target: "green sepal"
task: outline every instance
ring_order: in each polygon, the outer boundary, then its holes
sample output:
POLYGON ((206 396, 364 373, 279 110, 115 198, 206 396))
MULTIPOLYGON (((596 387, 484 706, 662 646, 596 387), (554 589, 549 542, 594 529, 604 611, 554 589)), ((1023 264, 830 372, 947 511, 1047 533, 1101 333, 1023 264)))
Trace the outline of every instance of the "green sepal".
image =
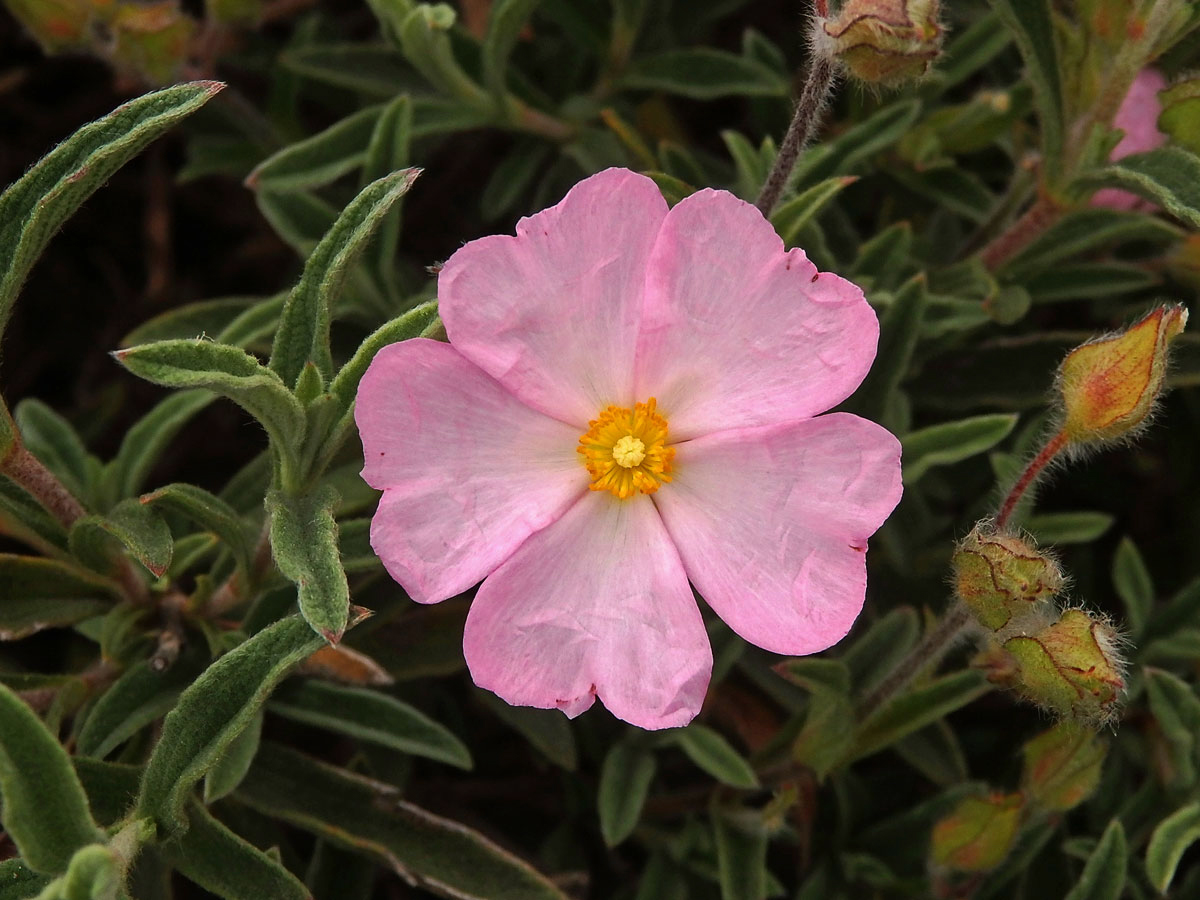
POLYGON ((414 707, 379 691, 337 685, 317 680, 309 680, 283 687, 269 702, 268 710, 284 717, 406 753, 425 757, 464 769, 473 768, 470 752, 456 735, 414 707))
POLYGON ((618 845, 632 834, 638 823, 649 789, 657 768, 655 756, 637 735, 631 735, 613 744, 606 755, 602 765, 597 795, 597 806, 601 832, 606 844, 611 847, 618 845))
POLYGON ((28 705, 7 687, 0 685, 0 797, 3 801, 3 826, 25 863, 36 872, 55 875, 65 872, 75 851, 103 839, 103 834, 92 819, 85 794, 67 753, 28 705))
POLYGON ((273 490, 267 494, 266 504, 270 520, 270 541, 276 564, 282 574, 297 585, 299 607, 302 615, 315 631, 331 644, 339 642, 346 627, 349 614, 349 590, 338 547, 338 530, 332 512, 338 498, 336 491, 326 485, 306 496, 298 497, 273 490))
POLYGON ((306 362, 313 362, 326 383, 333 375, 329 342, 332 305, 341 288, 349 269, 358 257, 392 205, 407 192, 420 173, 419 169, 410 168, 387 175, 364 188, 341 214, 308 258, 301 279, 285 303, 271 354, 270 368, 289 386, 294 386, 306 362))
POLYGON ((154 575, 161 578, 166 572, 173 556, 174 542, 169 528, 157 513, 133 497, 119 503, 104 516, 84 516, 74 523, 68 536, 72 552, 82 561, 101 572, 112 572, 115 564, 108 539, 113 538, 154 575))
POLYGON ((137 805, 137 815, 153 818, 160 827, 174 834, 188 828, 183 806, 195 783, 215 765, 233 741, 249 726, 273 689, 295 665, 323 646, 323 641, 299 617, 289 617, 267 627, 212 664, 183 694, 164 722, 161 737, 150 758, 143 777, 137 805))

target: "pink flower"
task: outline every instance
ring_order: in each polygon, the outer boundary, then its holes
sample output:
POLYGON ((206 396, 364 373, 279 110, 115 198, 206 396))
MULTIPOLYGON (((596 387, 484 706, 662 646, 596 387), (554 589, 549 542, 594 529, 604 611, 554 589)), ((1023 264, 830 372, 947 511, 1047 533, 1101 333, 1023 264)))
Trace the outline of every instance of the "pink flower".
MULTIPOLYGON (((1147 68, 1139 72, 1121 104, 1113 120, 1113 127, 1125 133, 1112 152, 1109 159, 1115 161, 1127 156, 1156 149, 1167 141, 1167 136, 1158 130, 1157 121, 1162 109, 1157 94, 1167 86, 1166 78, 1157 69, 1147 68)), ((1091 205, 1121 210, 1152 209, 1153 205, 1132 193, 1114 188, 1106 188, 1098 191, 1092 196, 1091 205)))
POLYGON ((516 236, 490 236, 464 245, 445 265, 439 279, 440 309, 451 344, 415 339, 382 349, 361 382, 356 415, 364 446, 364 479, 384 492, 372 525, 372 544, 392 576, 420 603, 440 602, 482 581, 466 621, 463 651, 475 682, 511 703, 581 713, 599 697, 618 718, 648 729, 685 725, 699 712, 711 674, 712 652, 689 580, 718 615, 746 640, 777 653, 806 655, 829 647, 846 634, 864 602, 866 542, 900 497, 899 443, 886 429, 849 414, 817 415, 845 399, 861 382, 875 355, 879 324, 857 286, 817 270, 800 250, 789 251, 755 208, 723 191, 703 190, 669 209, 652 180, 612 168, 577 184, 560 204, 519 222, 516 236))

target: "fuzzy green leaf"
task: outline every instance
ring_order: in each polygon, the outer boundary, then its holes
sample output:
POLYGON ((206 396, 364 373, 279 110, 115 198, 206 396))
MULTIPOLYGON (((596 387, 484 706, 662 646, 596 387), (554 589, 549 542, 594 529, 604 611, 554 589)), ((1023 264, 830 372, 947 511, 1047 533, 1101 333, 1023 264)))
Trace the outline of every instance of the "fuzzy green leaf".
POLYGON ((416 885, 444 896, 496 900, 567 900, 564 893, 529 865, 462 824, 436 816, 400 798, 398 789, 317 761, 278 745, 264 743, 251 769, 235 796, 255 809, 323 837, 339 845, 374 858, 416 885))
POLYGON ((350 267, 358 257, 392 205, 407 192, 420 173, 420 169, 406 169, 383 177, 364 188, 342 213, 308 258, 301 279, 285 303, 272 351, 270 366, 286 385, 294 385, 306 363, 313 362, 326 382, 333 376, 329 343, 329 333, 332 305, 341 288, 350 267))
MULTIPOLYGON (((365 187, 374 181, 392 172, 408 167, 413 129, 414 105, 409 95, 400 95, 385 107, 370 138, 362 172, 361 187, 365 187)), ((392 303, 400 302, 403 293, 397 279, 396 254, 402 225, 402 203, 396 203, 385 215, 368 250, 370 266, 392 303)))
POLYGON ((278 861, 229 829, 198 804, 191 802, 186 809, 187 825, 184 833, 159 845, 160 851, 180 873, 206 890, 227 900, 312 900, 312 896, 304 885, 278 861))
POLYGON ((335 490, 326 487, 304 497, 294 497, 278 491, 269 491, 266 502, 270 518, 270 536, 272 551, 279 570, 298 587, 300 611, 312 628, 333 645, 339 642, 347 624, 349 611, 349 589, 340 559, 337 526, 332 513, 338 498, 335 490))
POLYGON ((181 660, 165 672, 154 672, 149 662, 142 661, 127 669, 101 696, 89 713, 77 738, 77 749, 80 755, 102 759, 139 731, 165 715, 174 707, 181 693, 197 674, 197 665, 193 662, 181 660))
POLYGON ((1111 514, 1091 511, 1047 513, 1031 515, 1025 525, 1041 545, 1088 543, 1100 537, 1113 525, 1114 518, 1111 514))
POLYGON ((137 804, 138 816, 154 818, 159 826, 173 833, 187 829, 183 806, 194 784, 218 762, 230 745, 252 721, 270 693, 297 663, 311 655, 324 644, 299 617, 290 617, 270 625, 211 665, 183 694, 164 722, 161 736, 146 767, 137 804))
POLYGON ((0 797, 3 801, 3 825, 25 863, 36 871, 47 874, 59 874, 65 871, 75 851, 104 837, 92 818, 86 797, 65 750, 26 703, 5 686, 0 685, 0 797))
POLYGON ((737 788, 752 789, 760 785, 753 769, 742 755, 717 731, 698 723, 694 723, 677 732, 673 740, 696 765, 722 783, 737 788))
POLYGON ((51 879, 30 869, 23 861, 16 857, 0 861, 0 900, 28 900, 35 897, 50 883, 51 879))
POLYGON ((1127 156, 1094 173, 1089 173, 1081 179, 1081 183, 1093 187, 1113 187, 1129 191, 1162 207, 1192 228, 1200 227, 1200 156, 1179 146, 1167 146, 1148 152, 1127 156))
POLYGON ((485 86, 497 96, 505 94, 506 71, 509 57, 525 24, 541 0, 499 0, 491 5, 487 30, 482 47, 482 69, 485 86))
POLYGON ((1094 262, 1085 264, 1055 266, 1028 280, 1026 284, 1034 304, 1038 304, 1077 300, 1093 300, 1103 297, 1130 295, 1157 287, 1162 282, 1155 274, 1143 266, 1114 262, 1094 262))
POLYGON ((655 756, 635 738, 627 738, 611 746, 603 762, 598 789, 597 802, 601 831, 605 841, 611 847, 623 842, 636 827, 656 770, 655 756))
POLYGON ((1135 241, 1155 243, 1164 243, 1177 240, 1183 233, 1176 227, 1160 219, 1141 213, 1127 212, 1099 207, 1079 210, 1070 213, 1041 233, 1005 264, 1002 271, 1008 279, 1023 281, 1047 271, 1066 259, 1097 250, 1109 245, 1135 241))
POLYGON ((103 600, 59 597, 45 598, 17 597, 5 596, 0 604, 0 641, 16 641, 45 629, 68 626, 85 620, 102 613, 110 607, 111 603, 103 600))
POLYGON ((132 100, 101 119, 82 128, 40 160, 0 196, 0 330, 2 334, 15 299, 32 266, 55 232, 95 190, 105 183, 115 171, 173 125, 200 108, 224 86, 210 81, 176 85, 132 100))
POLYGON ((473 767, 470 752, 456 735, 412 706, 379 691, 341 686, 317 680, 310 680, 283 688, 268 704, 269 710, 284 717, 407 753, 425 757, 465 769, 473 767))
POLYGON ((920 115, 923 104, 914 97, 890 103, 832 140, 809 148, 801 159, 792 180, 794 184, 806 185, 840 174, 851 174, 855 168, 894 144, 907 134, 920 115))
POLYGON ((87 451, 72 425, 64 418, 41 401, 32 398, 21 401, 13 411, 14 419, 26 447, 59 478, 75 497, 84 498, 89 496, 90 480, 87 451))
POLYGON ((7 599, 23 598, 34 599, 104 598, 121 599, 120 589, 116 584, 101 576, 72 564, 55 560, 9 554, 0 554, 0 597, 7 599))
POLYGON ((107 571, 105 539, 111 536, 157 577, 161 577, 169 568, 174 548, 174 542, 168 526, 156 512, 140 503, 137 499, 130 498, 119 503, 105 516, 86 516, 74 522, 70 534, 70 546, 79 558, 101 571, 107 571))
POLYGON ((849 670, 850 679, 857 693, 865 694, 887 675, 916 642, 920 634, 920 619, 915 609, 910 606, 903 606, 892 610, 870 625, 868 629, 847 646, 841 660, 849 670))
POLYGON ((278 58, 279 64, 289 70, 319 82, 354 91, 368 96, 387 99, 423 86, 420 76, 406 63, 402 55, 393 47, 382 44, 358 43, 332 43, 298 47, 286 50, 278 58))
POLYGON ((165 486, 141 497, 140 502, 145 505, 178 513, 217 535, 229 548, 239 566, 245 571, 249 570, 251 550, 251 541, 245 525, 235 510, 218 497, 194 485, 183 483, 177 483, 165 486))
POLYGON ((169 444, 178 433, 195 415, 212 401, 213 397, 208 391, 188 390, 172 394, 162 400, 132 426, 126 434, 106 476, 114 500, 135 496, 169 444))
POLYGON ((1119 819, 1112 819, 1087 861, 1079 880, 1063 900, 1118 900, 1123 895, 1127 872, 1128 850, 1124 829, 1119 819))
POLYGON ((1112 577, 1114 588, 1124 604, 1128 627, 1135 638, 1140 635, 1153 609, 1155 597, 1154 585, 1140 551, 1127 535, 1118 546, 1112 565, 1112 577))
POLYGON ((1174 877, 1179 863, 1187 849, 1200 838, 1200 804, 1192 803, 1178 810, 1160 822, 1151 834, 1145 857, 1146 873, 1151 883, 1160 893, 1165 894, 1174 877))
POLYGON ((987 693, 992 688, 980 671, 964 670, 942 676, 924 685, 912 689, 893 700, 864 722, 856 732, 850 756, 853 760, 865 757, 884 749, 904 737, 938 720, 987 693))
POLYGON ((252 189, 285 192, 323 186, 361 167, 366 157, 366 148, 382 112, 382 106, 372 106, 354 113, 326 129, 300 141, 288 145, 259 164, 246 179, 246 185, 252 189))
POLYGON ((765 900, 768 895, 766 860, 768 845, 767 834, 758 821, 752 821, 749 811, 716 811, 712 817, 717 854, 719 880, 722 900, 765 900))
POLYGON ((203 798, 206 806, 235 791, 246 775, 260 746, 264 712, 259 710, 248 726, 242 732, 229 746, 205 776, 203 788, 203 798))
POLYGON ((1021 3, 1016 0, 992 0, 992 4, 1002 21, 1013 34, 1026 66, 1027 75, 1033 87, 1042 131, 1042 148, 1050 171, 1055 173, 1060 165, 1064 139, 1065 117, 1060 67, 1050 4, 1041 0, 1021 3))
POLYGON ((728 96, 785 96, 789 86, 780 74, 757 62, 725 51, 703 47, 687 48, 638 57, 619 81, 622 89, 660 91, 700 100, 705 100, 728 96))
POLYGON ((903 480, 906 485, 915 483, 932 467, 956 463, 990 450, 1010 433, 1015 426, 1018 416, 1010 414, 988 414, 932 426, 907 434, 902 438, 903 456, 903 480))
POLYGON ((1146 668, 1145 683, 1150 711, 1160 726, 1166 745, 1163 762, 1164 778, 1174 788, 1186 790, 1197 782, 1198 737, 1200 733, 1200 699, 1191 686, 1173 674, 1159 669, 1146 668))
POLYGON ((918 339, 921 325, 928 303, 928 294, 924 277, 919 275, 906 282, 881 318, 879 348, 873 367, 855 394, 851 406, 869 419, 878 420, 887 408, 889 399, 907 374, 918 339))
POLYGON ((803 191, 798 195, 788 200, 775 209, 770 218, 772 224, 787 248, 795 246, 801 232, 842 189, 855 182, 858 178, 847 176, 840 176, 827 179, 803 191))

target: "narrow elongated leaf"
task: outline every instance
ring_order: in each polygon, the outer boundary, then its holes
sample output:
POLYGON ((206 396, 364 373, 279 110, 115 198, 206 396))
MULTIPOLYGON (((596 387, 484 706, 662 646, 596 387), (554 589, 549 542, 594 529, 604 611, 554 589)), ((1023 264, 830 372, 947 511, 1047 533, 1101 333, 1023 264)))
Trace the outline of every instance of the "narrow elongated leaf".
POLYGON ((758 787, 759 783, 753 769, 746 760, 719 732, 698 723, 693 723, 677 733, 675 740, 678 745, 696 765, 724 784, 749 790, 758 787))
POLYGON ((635 740, 625 739, 612 746, 603 762, 598 789, 597 803, 602 834, 608 846, 615 846, 625 840, 633 831, 638 821, 656 770, 656 759, 650 751, 635 740))
POLYGON ((513 707, 489 692, 479 691, 478 697, 486 707, 502 721, 519 733, 549 760, 565 770, 574 771, 578 764, 578 752, 569 720, 555 710, 546 710, 529 707, 513 707))
POLYGON ((260 745, 264 713, 260 709, 248 726, 229 746, 206 775, 204 780, 203 797, 206 806, 234 791, 245 777, 260 745))
POLYGON ((74 553, 83 561, 105 572, 105 542, 108 537, 113 538, 157 577, 161 577, 170 565, 175 545, 169 529, 158 513, 131 498, 118 503, 106 516, 86 516, 76 521, 70 532, 70 545, 74 553))
POLYGON ((16 641, 47 628, 68 626, 100 614, 111 607, 111 601, 75 598, 37 598, 4 596, 0 606, 0 641, 16 641))
POLYGON ((291 616, 264 629, 211 665, 184 693, 163 724, 162 735, 149 760, 138 799, 138 816, 149 817, 172 833, 188 827, 182 807, 193 786, 218 761, 229 746, 250 723, 275 686, 295 665, 318 649, 324 643, 301 618, 291 616))
POLYGON ((106 476, 114 499, 124 499, 137 493, 171 441, 193 416, 210 403, 214 397, 206 390, 185 390, 167 396, 130 428, 126 434, 106 476))
POLYGON ((229 548, 244 572, 249 569, 251 542, 247 529, 236 511, 218 497, 196 486, 184 483, 177 483, 162 487, 140 498, 142 504, 173 511, 184 516, 216 534, 229 548))
POLYGON ((1165 894, 1173 879, 1179 863, 1187 849, 1200 838, 1200 804, 1195 803, 1185 806, 1163 820, 1156 826, 1150 838, 1145 857, 1146 873, 1152 885, 1161 893, 1165 894))
POLYGON ((1152 611, 1155 595, 1153 582, 1139 550, 1129 537, 1124 537, 1119 545, 1113 560, 1112 577, 1114 588, 1124 604, 1128 626, 1134 637, 1140 636, 1152 611))
POLYGON ((787 248, 795 246, 801 232, 842 189, 855 182, 857 178, 850 176, 840 176, 827 179, 808 188, 779 206, 771 215, 771 222, 787 248))
POLYGON ((223 87, 221 83, 209 81, 177 85, 130 101, 105 117, 82 128, 48 154, 0 196, 0 331, 2 335, 15 298, 35 261, 54 233, 96 189, 105 183, 115 171, 174 124, 199 109, 223 87))
POLYGON ((508 59, 525 24, 541 0, 499 0, 491 5, 487 29, 482 48, 482 67, 485 86, 499 97, 505 93, 505 78, 508 59))
POLYGON ((88 454, 80 438, 69 422, 45 404, 35 399, 26 399, 19 403, 14 411, 14 419, 26 447, 58 477, 77 498, 89 497, 89 477, 88 454))
MULTIPOLYGON (((362 172, 361 187, 365 186, 389 173, 408 167, 410 160, 410 148, 413 130, 414 105, 409 95, 401 95, 385 106, 370 139, 362 172)), ((402 218, 402 204, 396 202, 383 217, 369 251, 370 265, 392 302, 399 302, 403 292, 397 281, 396 253, 400 235, 402 218)))
POLYGON ((1003 266, 1003 272, 1013 279, 1021 281, 1042 273, 1064 260, 1114 244, 1136 241, 1163 243, 1175 240, 1182 236, 1182 231, 1164 220, 1141 213, 1121 211, 1099 207, 1073 211, 1044 231, 1003 266))
POLYGON ((725 96, 784 96, 788 89, 787 82, 780 74, 757 62, 725 51, 702 47, 694 47, 638 57, 621 79, 621 88, 628 90, 646 90, 661 91, 700 100, 714 99, 725 96))
POLYGON ((203 300, 176 306, 141 323, 121 339, 120 347, 128 347, 170 339, 199 339, 216 337, 234 319, 264 299, 256 296, 232 296, 203 300))
POLYGON ((899 696, 866 721, 857 731, 851 753, 853 759, 865 757, 881 750, 904 737, 938 720, 988 692, 992 687, 979 671, 965 670, 945 675, 899 696))
POLYGON ((429 301, 418 306, 381 326, 364 340, 355 353, 339 371, 330 386, 330 392, 337 398, 343 409, 349 409, 355 398, 359 382, 373 358, 384 346, 417 337, 433 323, 437 314, 437 301, 429 301))
POLYGON ((1200 227, 1200 156, 1174 144, 1148 152, 1127 156, 1096 172, 1083 177, 1080 183, 1097 187, 1115 187, 1129 191, 1160 206, 1193 228, 1200 227))
POLYGON ((1059 302, 1073 300, 1092 300, 1102 297, 1129 295, 1156 287, 1162 282, 1153 272, 1142 266, 1111 262, 1095 262, 1077 265, 1056 266, 1028 280, 1025 285, 1029 291, 1034 304, 1059 302))
POLYGON ((401 799, 396 788, 326 765, 289 749, 268 742, 263 744, 250 772, 235 796, 254 808, 384 863, 412 884, 443 896, 475 900, 566 900, 566 895, 529 865, 462 824, 439 817, 401 799))
POLYGON ((1056 171, 1062 155, 1065 118, 1060 69, 1050 4, 1041 2, 1023 3, 1016 0, 992 0, 992 4, 1001 20, 1013 34, 1025 62, 1028 77, 1033 87, 1042 130, 1043 151, 1051 171, 1056 171))
POLYGON ((470 752, 457 736, 412 706, 386 694, 375 691, 336 685, 320 681, 310 680, 284 688, 267 706, 270 711, 288 718, 341 733, 407 753, 426 757, 466 769, 472 766, 470 752))
POLYGON ((1123 895, 1128 866, 1128 849, 1124 829, 1119 819, 1113 819, 1105 830, 1095 848, 1088 858, 1080 878, 1063 900, 1118 900, 1123 895))
POLYGON ((55 560, 9 554, 0 554, 0 597, 38 599, 93 598, 107 597, 118 600, 122 595, 118 586, 108 579, 75 565, 55 560))
POLYGON ((766 832, 759 823, 752 821, 749 813, 716 811, 712 817, 717 854, 719 878, 722 900, 765 900, 768 894, 766 859, 768 844, 766 832))
POLYGON ((1197 737, 1200 733, 1200 699, 1190 685, 1171 673, 1158 669, 1146 668, 1145 683, 1150 710, 1157 721, 1166 740, 1166 749, 1164 763, 1164 777, 1172 787, 1184 790, 1195 784, 1197 776, 1197 737))
POLYGON ((289 386, 294 385, 306 363, 313 362, 326 382, 333 376, 329 344, 329 332, 332 304, 344 281, 349 268, 363 251, 368 240, 393 204, 406 193, 420 173, 420 169, 406 169, 383 177, 369 185, 348 205, 307 260, 303 275, 285 303, 272 351, 270 367, 289 386))
POLYGON ((154 383, 173 388, 204 388, 233 400, 258 420, 271 436, 277 447, 284 449, 298 447, 304 428, 304 413, 299 403, 275 373, 263 366, 251 355, 236 347, 204 341, 172 340, 149 344, 114 352, 114 357, 134 374, 154 383))
POLYGON ((15 844, 21 857, 30 868, 45 874, 59 874, 65 871, 75 851, 104 837, 92 818, 84 792, 65 750, 31 709, 7 687, 0 685, 0 797, 3 801, 3 827, 15 844))
POLYGON ((909 433, 902 438, 904 472, 904 484, 916 483, 931 467, 955 463, 990 450, 1011 432, 1019 417, 1011 414, 988 414, 936 425, 909 433))
POLYGON ((906 282, 881 318, 879 347, 874 366, 852 399, 852 405, 864 415, 873 419, 881 418, 888 405, 888 401, 907 373, 917 342, 921 325, 928 303, 928 294, 923 276, 918 276, 906 282))
POLYGON ((372 97, 392 98, 401 93, 423 87, 422 79, 405 61, 403 55, 391 46, 380 44, 346 43, 333 43, 298 47, 284 51, 278 58, 279 65, 316 81, 359 92, 372 97))
POLYGON ((167 714, 174 706, 183 690, 195 676, 198 666, 189 660, 181 660, 164 672, 155 672, 147 661, 140 662, 126 670, 100 698, 90 712, 77 738, 77 750, 82 755, 102 759, 143 728, 167 714))
POLYGON ((1029 517, 1026 526, 1040 543, 1045 545, 1076 543, 1088 543, 1103 535, 1113 524, 1114 518, 1111 514, 1089 511, 1050 513, 1036 514, 1029 517))
POLYGON ((267 496, 272 551, 279 570, 297 585, 300 611, 308 623, 332 645, 339 641, 347 625, 349 609, 349 589, 339 555, 337 525, 331 513, 338 499, 336 492, 326 487, 304 497, 295 497, 273 490, 267 496))
POLYGON ((72 762, 78 777, 83 786, 96 821, 103 827, 110 827, 126 815, 135 801, 142 772, 141 767, 127 764, 107 762, 85 756, 73 756, 72 762))
POLYGON ((282 192, 323 186, 362 166, 369 140, 382 111, 381 106, 372 106, 352 114, 326 129, 300 141, 288 145, 259 164, 246 179, 247 186, 258 189, 282 192))
POLYGON ((173 839, 159 845, 160 850, 171 864, 188 879, 225 900, 313 900, 307 888, 278 861, 229 829, 195 802, 187 804, 187 830, 173 839))
POLYGON ((916 610, 909 606, 903 606, 890 611, 872 624, 868 630, 847 646, 841 660, 848 669, 851 681, 859 695, 865 694, 887 675, 916 642, 920 635, 920 620, 916 610))
POLYGON ((899 141, 910 129, 921 113, 922 104, 918 99, 910 98, 889 104, 829 142, 812 146, 803 156, 793 177, 794 183, 804 185, 840 174, 850 174, 860 164, 899 141))

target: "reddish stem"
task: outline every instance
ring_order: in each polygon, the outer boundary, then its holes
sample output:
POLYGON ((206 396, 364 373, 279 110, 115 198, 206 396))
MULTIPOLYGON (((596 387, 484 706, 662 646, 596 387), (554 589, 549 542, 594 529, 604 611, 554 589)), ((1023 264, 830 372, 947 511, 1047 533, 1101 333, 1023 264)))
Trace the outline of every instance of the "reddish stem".
POLYGON ((1030 208, 1005 231, 998 236, 981 251, 982 262, 989 271, 995 271, 1061 218, 1064 210, 1050 199, 1044 196, 1038 198, 1030 208))
POLYGON ((1029 488, 1066 444, 1067 438, 1065 432, 1059 431, 1047 443, 1026 468, 1003 501, 995 521, 996 529, 1003 529, 1023 496, 1029 488))

